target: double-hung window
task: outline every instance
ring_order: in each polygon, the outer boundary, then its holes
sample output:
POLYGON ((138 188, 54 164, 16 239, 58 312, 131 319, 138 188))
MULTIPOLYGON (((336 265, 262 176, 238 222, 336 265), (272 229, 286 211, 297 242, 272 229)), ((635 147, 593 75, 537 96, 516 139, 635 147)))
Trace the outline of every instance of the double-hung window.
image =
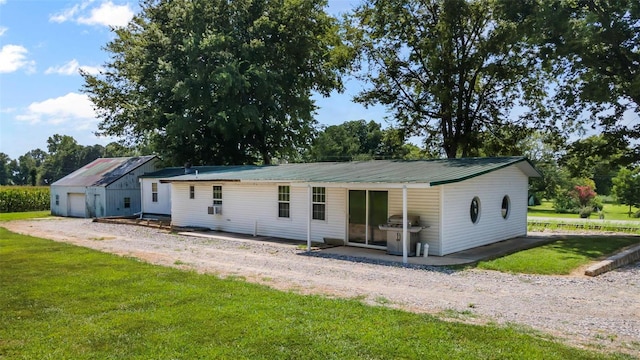
POLYGON ((189 185, 189 198, 191 199, 195 199, 195 186, 191 185, 190 187, 189 185))
POLYGON ((126 209, 131 208, 131 198, 129 197, 124 197, 124 208, 126 209))
POLYGON ((278 218, 290 218, 290 186, 278 186, 278 218))
POLYGON ((158 183, 152 183, 152 202, 158 202, 158 183))
POLYGON ((326 220, 326 191, 325 187, 312 187, 312 219, 317 220, 326 220))
POLYGON ((222 186, 213 186, 213 204, 214 206, 219 205, 217 206, 222 206, 222 186))

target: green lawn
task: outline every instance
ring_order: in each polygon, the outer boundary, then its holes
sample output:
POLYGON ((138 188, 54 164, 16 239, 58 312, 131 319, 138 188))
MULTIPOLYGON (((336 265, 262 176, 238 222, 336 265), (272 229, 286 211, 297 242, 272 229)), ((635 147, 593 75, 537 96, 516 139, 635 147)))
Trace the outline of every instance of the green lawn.
POLYGON ((478 268, 505 272, 553 275, 567 275, 577 268, 601 257, 611 254, 624 247, 635 244, 640 243, 640 237, 634 236, 596 236, 573 235, 546 245, 531 249, 522 251, 490 261, 480 262, 478 268))
MULTIPOLYGON (((558 218, 579 219, 579 214, 557 214, 553 208, 553 203, 550 201, 543 201, 540 206, 528 206, 528 216, 535 217, 549 217, 558 218)), ((603 212, 605 220, 625 220, 638 221, 640 224, 640 218, 634 218, 628 216, 629 207, 625 205, 613 204, 604 204, 603 212)), ((592 219, 598 219, 598 215, 594 212, 591 216, 592 219)), ((634 212, 638 210, 637 208, 632 208, 634 212)))
POLYGON ((50 210, 46 210, 42 211, 20 212, 0 213, 0 221, 20 220, 34 218, 48 217, 51 216, 50 210))
POLYGON ((142 263, 136 260, 42 239, 15 234, 0 227, 0 358, 49 359, 211 359, 218 358, 241 359, 399 359, 581 359, 626 358, 622 355, 609 355, 572 348, 518 327, 481 326, 442 321, 430 316, 365 305, 356 300, 329 299, 321 296, 306 296, 283 292, 238 280, 226 279, 142 263))

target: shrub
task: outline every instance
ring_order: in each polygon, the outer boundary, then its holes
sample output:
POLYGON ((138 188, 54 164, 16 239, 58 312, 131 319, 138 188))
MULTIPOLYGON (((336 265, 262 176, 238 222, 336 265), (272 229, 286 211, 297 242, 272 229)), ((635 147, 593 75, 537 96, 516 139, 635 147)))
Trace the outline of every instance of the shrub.
POLYGON ((580 208, 579 214, 580 218, 589 218, 592 212, 592 207, 588 206, 583 206, 585 207, 580 208))
POLYGON ((40 187, 22 186, 0 186, 0 212, 4 213, 46 210, 50 209, 50 188, 45 186, 40 187))
POLYGON ((597 195, 593 189, 593 188, 587 185, 575 185, 573 191, 573 195, 579 203, 581 207, 587 207, 596 196, 597 195))
POLYGON ((601 196, 597 195, 594 199, 591 200, 591 204, 590 204, 594 212, 599 212, 603 210, 604 206, 604 201, 601 196))
POLYGON ((575 197, 569 192, 564 190, 558 192, 553 204, 554 210, 558 213, 578 213, 580 207, 575 197))

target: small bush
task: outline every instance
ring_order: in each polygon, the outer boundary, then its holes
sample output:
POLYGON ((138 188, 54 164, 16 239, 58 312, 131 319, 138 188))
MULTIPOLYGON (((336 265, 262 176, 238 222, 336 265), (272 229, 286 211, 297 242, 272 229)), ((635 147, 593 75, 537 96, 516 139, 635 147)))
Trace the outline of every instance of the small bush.
POLYGON ((592 207, 588 206, 585 206, 580 209, 579 214, 580 218, 589 218, 593 210, 592 207))
POLYGON ((603 210, 604 206, 604 201, 602 197, 598 195, 599 196, 597 196, 591 200, 590 205, 591 205, 594 212, 599 212, 603 210))
POLYGON ((580 207, 578 201, 573 197, 571 193, 565 190, 558 193, 557 197, 554 200, 553 206, 554 210, 558 213, 578 213, 580 207))
POLYGON ((640 218, 640 210, 636 212, 631 215, 633 218, 640 218))

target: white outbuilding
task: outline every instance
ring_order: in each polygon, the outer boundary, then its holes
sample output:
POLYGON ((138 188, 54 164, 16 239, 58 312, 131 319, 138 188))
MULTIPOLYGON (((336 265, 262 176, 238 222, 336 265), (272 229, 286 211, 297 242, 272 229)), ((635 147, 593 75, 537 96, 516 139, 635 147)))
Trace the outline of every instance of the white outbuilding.
POLYGON ((158 158, 154 156, 139 156, 135 157, 99 158, 57 181, 51 185, 51 211, 52 215, 87 218, 105 217, 112 216, 129 216, 140 212, 141 204, 141 193, 138 178, 146 172, 155 171, 158 158))
POLYGON ((522 157, 500 157, 409 161, 387 160, 352 162, 291 164, 267 166, 237 166, 219 167, 211 171, 163 178, 160 183, 170 184, 172 225, 205 227, 213 230, 303 240, 317 242, 336 241, 347 245, 385 250, 406 257, 415 254, 414 244, 418 242, 432 255, 440 256, 524 235, 527 231, 527 201, 529 178, 541 176, 530 162, 522 157))

